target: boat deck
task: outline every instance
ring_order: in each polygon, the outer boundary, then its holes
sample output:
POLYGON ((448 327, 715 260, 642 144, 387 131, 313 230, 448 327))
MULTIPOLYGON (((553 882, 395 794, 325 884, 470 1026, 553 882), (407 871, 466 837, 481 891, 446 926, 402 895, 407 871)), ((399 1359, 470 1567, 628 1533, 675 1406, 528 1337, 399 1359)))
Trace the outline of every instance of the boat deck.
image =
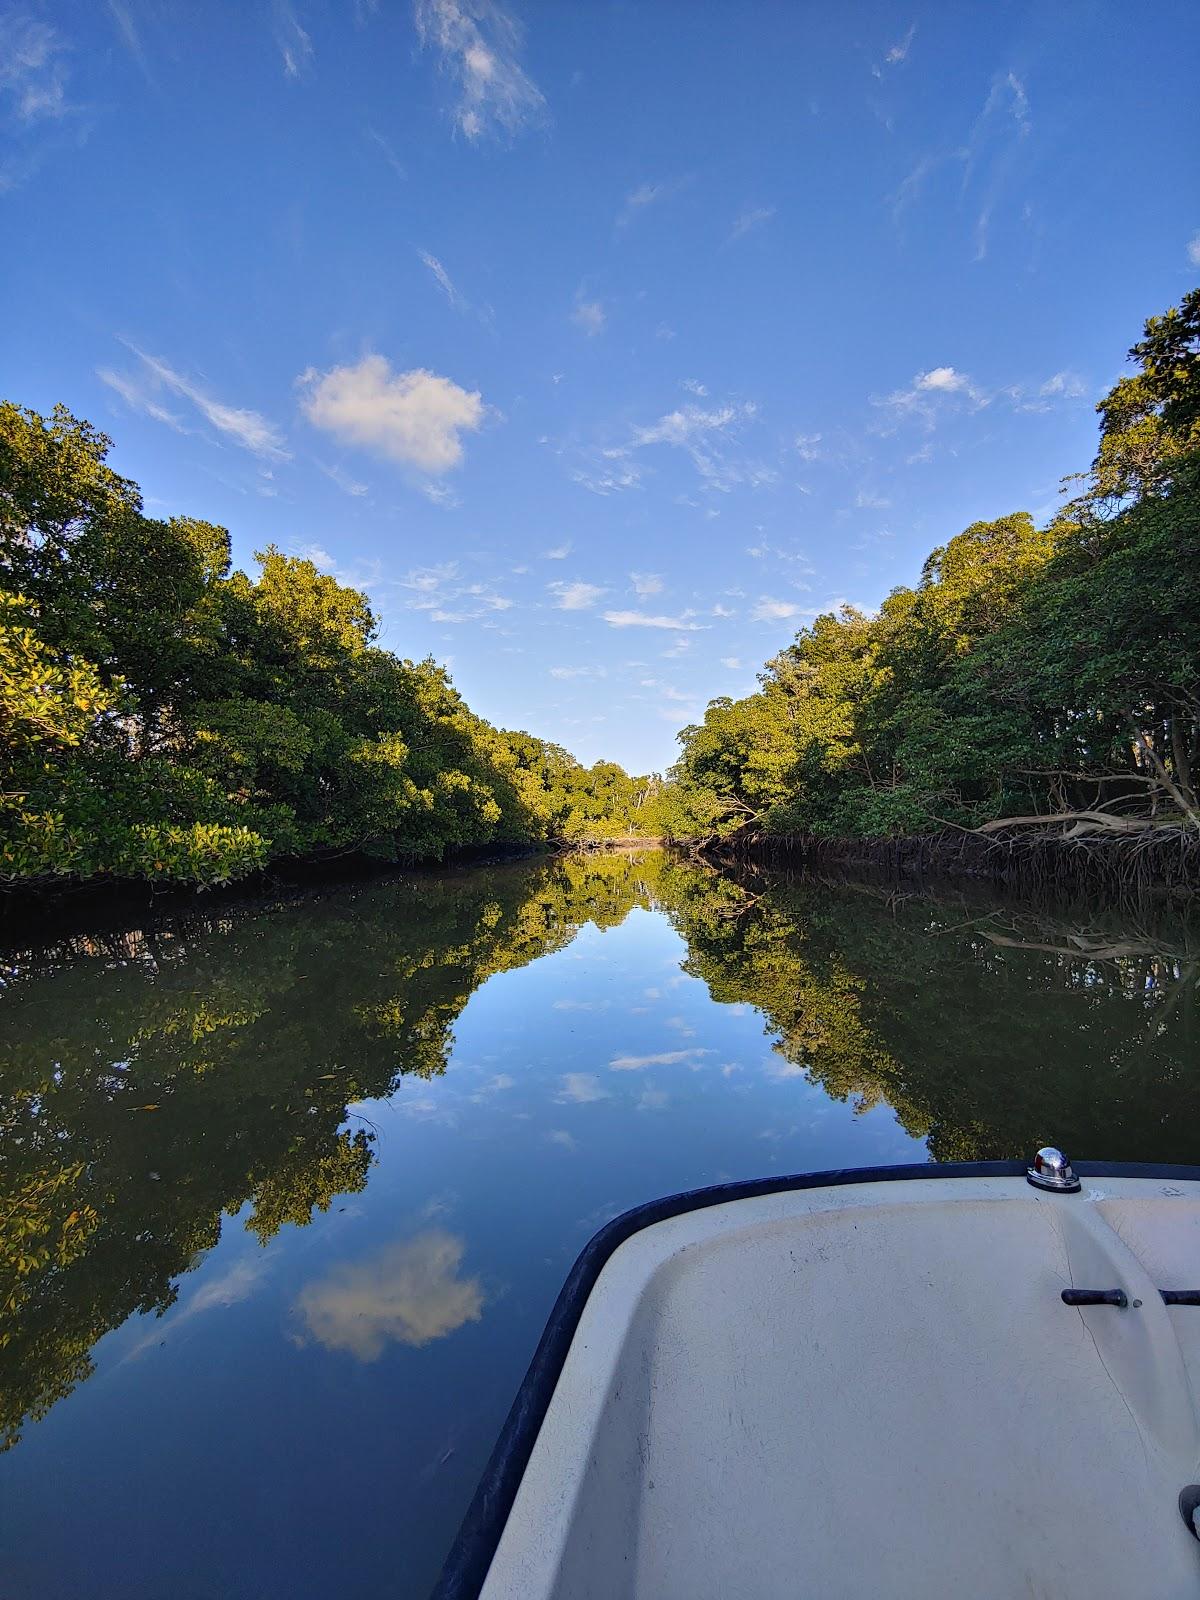
POLYGON ((1200 1595, 1200 1546, 1180 1517, 1179 1492, 1200 1478, 1200 1308, 1165 1305, 1160 1290, 1195 1288, 1200 1280, 1200 1182, 1084 1178, 1082 1194, 1043 1194, 1016 1177, 878 1182, 768 1194, 686 1212, 637 1231, 610 1255, 585 1306, 481 1593, 489 1600, 704 1600, 719 1597, 1065 1597, 1200 1595), (1129 1305, 1066 1306, 1060 1291, 1076 1287, 1123 1289, 1129 1305))

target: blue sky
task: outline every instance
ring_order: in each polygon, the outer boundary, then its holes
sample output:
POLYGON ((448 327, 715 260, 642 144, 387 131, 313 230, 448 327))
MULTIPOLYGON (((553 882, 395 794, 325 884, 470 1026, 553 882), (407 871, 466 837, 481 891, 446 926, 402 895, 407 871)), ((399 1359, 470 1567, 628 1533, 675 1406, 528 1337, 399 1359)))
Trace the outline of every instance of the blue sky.
POLYGON ((1055 506, 1058 480, 1094 454, 1095 405, 1144 321, 1200 281, 1200 98, 1194 93, 1200 14, 1192 3, 792 4, 546 3, 510 8, 471 0, 310 0, 188 6, 181 0, 109 0, 109 4, 26 5, 0 18, 0 239, 10 315, 0 331, 3 394, 44 411, 60 399, 115 437, 114 465, 142 483, 152 513, 188 512, 229 526, 240 565, 270 541, 366 588, 383 619, 382 643, 404 655, 440 658, 479 713, 643 771, 672 761, 675 732, 716 695, 747 693, 757 668, 815 614, 844 599, 871 608, 896 584, 915 580, 926 552, 978 518, 1055 506))

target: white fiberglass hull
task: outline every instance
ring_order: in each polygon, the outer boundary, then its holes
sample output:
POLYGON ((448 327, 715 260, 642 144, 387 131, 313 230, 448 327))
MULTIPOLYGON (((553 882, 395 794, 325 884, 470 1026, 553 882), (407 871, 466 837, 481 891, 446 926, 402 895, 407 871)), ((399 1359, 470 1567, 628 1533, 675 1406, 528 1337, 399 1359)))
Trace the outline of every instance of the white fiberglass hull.
POLYGON ((623 1218, 598 1262, 585 1254, 566 1288, 438 1591, 501 1600, 698 1600, 708 1597, 1059 1597, 1200 1596, 1200 1546, 1180 1515, 1180 1493, 1200 1481, 1200 1306, 1165 1304, 1162 1293, 1200 1287, 1200 1174, 1084 1175, 1080 1193, 1042 1193, 1015 1171, 994 1167, 966 1175, 847 1174, 675 1198, 630 1229, 623 1218), (1083 1287, 1123 1294, 1126 1304, 1064 1305, 1062 1291, 1083 1287))

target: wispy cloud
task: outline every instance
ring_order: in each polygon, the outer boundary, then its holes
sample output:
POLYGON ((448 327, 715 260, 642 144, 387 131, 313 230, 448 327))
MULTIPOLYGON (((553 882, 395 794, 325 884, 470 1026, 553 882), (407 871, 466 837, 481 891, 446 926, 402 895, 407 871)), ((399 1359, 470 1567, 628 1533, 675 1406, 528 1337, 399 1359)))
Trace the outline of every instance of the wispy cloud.
POLYGON ((351 497, 362 497, 368 494, 368 486, 353 479, 339 467, 316 461, 317 468, 328 477, 338 488, 351 497))
POLYGON ((396 176, 402 180, 407 180, 408 175, 407 170, 393 149, 389 141, 374 128, 368 128, 364 130, 366 138, 380 150, 385 160, 392 169, 396 176))
POLYGON ((138 359, 141 369, 134 375, 116 373, 108 369, 100 369, 97 375, 132 407, 181 432, 188 431, 178 416, 166 410, 154 397, 165 391, 187 401, 218 434, 244 449, 265 459, 281 461, 290 459, 281 431, 257 411, 229 406, 217 400, 161 359, 150 355, 128 342, 127 347, 138 359))
POLYGON ((590 1103, 609 1097, 608 1091, 602 1087, 596 1074, 580 1073, 567 1073, 560 1078, 561 1087, 555 1098, 561 1103, 590 1103))
POLYGON ((976 261, 987 257, 992 221, 1019 168, 1019 156, 1033 127, 1030 100, 1024 81, 1010 70, 996 73, 983 106, 961 143, 920 155, 891 197, 890 205, 894 222, 899 223, 905 212, 921 198, 932 175, 947 164, 962 167, 958 199, 960 207, 970 203, 975 214, 972 234, 976 261))
POLYGON ((294 9, 288 0, 274 0, 274 24, 275 40, 280 52, 285 76, 293 80, 298 80, 307 75, 312 66, 314 51, 310 36, 301 25, 294 9))
POLYGON ((467 302, 457 289, 441 261, 430 253, 419 249, 418 256, 431 274, 453 308, 460 311, 469 309, 467 302))
POLYGON ((148 82, 153 86, 154 80, 146 53, 133 15, 129 6, 120 0, 108 0, 108 8, 118 36, 123 46, 148 82))
POLYGON ((555 581, 546 586, 556 596, 555 603, 558 609, 572 611, 589 609, 608 591, 603 587, 580 581, 569 582, 555 581))
POLYGON ((110 368, 96 368, 96 376, 123 399, 131 409, 139 411, 182 434, 190 431, 179 416, 158 403, 153 397, 156 387, 152 382, 130 374, 117 372, 110 368))
MULTIPOLYGON (((1074 403, 1086 395, 1087 386, 1079 375, 1067 369, 1055 373, 1044 380, 1024 381, 988 389, 966 373, 946 364, 917 374, 907 388, 896 390, 884 397, 871 397, 871 403, 888 413, 888 422, 881 431, 892 432, 902 421, 915 420, 931 431, 946 412, 964 409, 972 413, 993 405, 1006 406, 1021 412, 1045 412, 1057 405, 1074 403)), ((919 452, 908 461, 928 459, 924 453, 919 452)), ((878 506, 885 506, 887 501, 875 501, 878 506)))
POLYGON ((742 428, 757 418, 757 407, 749 401, 705 408, 689 403, 659 417, 654 423, 634 427, 627 444, 610 448, 604 452, 606 458, 624 463, 625 468, 637 472, 630 459, 634 452, 658 446, 668 446, 683 450, 691 460, 705 490, 726 494, 739 485, 757 488, 775 481, 779 475, 775 470, 733 453, 742 428))
POLYGON ((729 237, 731 242, 741 238, 750 232, 763 226, 775 216, 777 210, 773 207, 760 207, 747 207, 734 221, 729 237))
POLYGON ((664 585, 662 577, 657 574, 635 572, 630 572, 630 579, 635 592, 639 597, 646 597, 662 592, 664 585))
POLYGON ((734 656, 720 658, 720 664, 729 670, 734 671, 741 669, 741 662, 739 658, 734 656))
POLYGON ((909 27, 903 39, 892 45, 886 53, 884 60, 887 65, 897 65, 902 63, 906 60, 917 30, 917 25, 915 20, 909 27))
POLYGON ((603 612, 603 620, 615 628, 641 627, 673 631, 700 631, 701 625, 688 620, 686 616, 653 615, 631 610, 616 610, 603 612))
POLYGON ((463 457, 462 435, 479 429, 486 411, 480 392, 466 390, 449 379, 421 368, 393 373, 385 357, 371 353, 356 365, 335 367, 321 374, 311 367, 297 379, 303 412, 312 424, 346 443, 437 476, 459 465, 463 457))
POLYGON ((616 227, 621 228, 627 227, 635 218, 662 196, 663 190, 660 184, 643 183, 627 196, 616 219, 616 227))
POLYGON ((639 1055, 626 1054, 614 1057, 608 1064, 611 1071, 634 1071, 657 1065, 673 1065, 689 1061, 714 1052, 701 1048, 690 1048, 653 1054, 639 1055))
POLYGON ((571 320, 589 337, 594 337, 604 330, 607 318, 604 307, 600 301, 580 299, 571 314, 571 320))
POLYGON ((653 206, 688 188, 693 181, 691 175, 677 180, 643 183, 628 194, 615 220, 617 230, 623 230, 653 206))
POLYGON ((45 21, 16 12, 10 12, 0 20, 0 92, 17 122, 25 124, 61 118, 73 110, 66 97, 68 46, 59 32, 45 21))
POLYGON ((570 555, 572 548, 572 542, 568 541, 560 545, 541 551, 541 559, 550 560, 564 560, 570 555))
POLYGON ((439 51, 443 68, 454 80, 458 91, 452 119, 460 132, 472 142, 495 137, 514 137, 545 119, 545 98, 520 65, 521 30, 515 19, 492 0, 416 0, 414 11, 417 32, 423 46, 439 51))
MULTIPOLYGON (((570 680, 580 678, 603 678, 607 675, 605 668, 597 666, 556 666, 549 669, 549 676, 559 680, 570 680)), ((556 1005, 565 1006, 565 1002, 556 1002, 556 1005)))
POLYGON ((728 404, 715 410, 706 411, 699 407, 688 404, 664 415, 655 423, 634 429, 633 444, 638 448, 652 445, 667 444, 687 448, 702 436, 727 430, 731 424, 756 413, 753 405, 736 406, 728 404))
POLYGON ((692 378, 686 378, 681 381, 681 387, 700 398, 706 398, 709 393, 708 388, 701 382, 692 378))
POLYGON ((931 368, 916 374, 908 388, 896 390, 884 397, 872 397, 872 404, 887 409, 895 418, 916 417, 932 428, 937 415, 937 402, 943 400, 966 401, 972 409, 982 408, 990 402, 988 396, 968 375, 948 365, 931 368))
POLYGON ((1187 255, 1190 264, 1194 266, 1200 266, 1200 230, 1191 239, 1188 243, 1187 248, 1187 255))
POLYGON ((750 613, 751 619, 755 621, 773 621, 786 620, 801 614, 802 607, 795 603, 764 596, 759 600, 750 613))
POLYGON ((590 492, 602 496, 607 496, 640 487, 644 471, 638 463, 627 459, 623 450, 610 451, 601 451, 598 458, 592 457, 585 464, 576 466, 572 472, 572 480, 590 492))

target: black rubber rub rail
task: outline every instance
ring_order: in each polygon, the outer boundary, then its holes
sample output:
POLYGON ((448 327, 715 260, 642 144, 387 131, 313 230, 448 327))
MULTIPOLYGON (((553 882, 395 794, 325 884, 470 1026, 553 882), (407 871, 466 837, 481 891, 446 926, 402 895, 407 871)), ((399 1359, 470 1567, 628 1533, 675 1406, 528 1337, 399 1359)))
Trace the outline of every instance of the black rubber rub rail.
MULTIPOLYGON (((733 1201, 804 1189, 920 1179, 1025 1177, 1028 1163, 1020 1161, 929 1163, 847 1169, 728 1183, 666 1196, 626 1211, 599 1230, 581 1251, 559 1295, 430 1600, 475 1600, 486 1578, 585 1305, 605 1263, 621 1244, 642 1229, 682 1214, 733 1201)), ((1080 1162, 1073 1164, 1080 1177, 1200 1181, 1200 1167, 1143 1163, 1080 1162)))

